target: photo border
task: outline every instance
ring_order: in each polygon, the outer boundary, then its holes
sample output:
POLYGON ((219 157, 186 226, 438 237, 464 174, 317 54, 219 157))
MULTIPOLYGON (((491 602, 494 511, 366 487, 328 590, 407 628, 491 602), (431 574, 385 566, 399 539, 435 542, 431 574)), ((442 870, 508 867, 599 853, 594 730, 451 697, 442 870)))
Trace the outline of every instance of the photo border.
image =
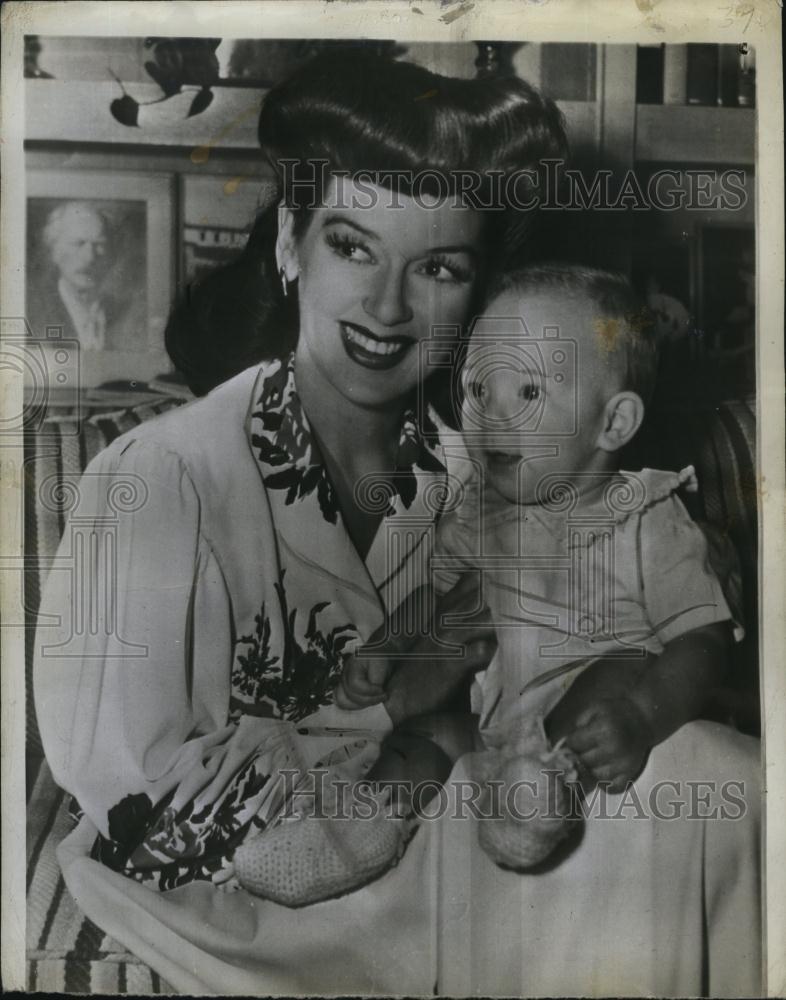
MULTIPOLYGON (((615 0, 561 0, 553 2, 502 0, 356 2, 307 0, 161 4, 84 2, 60 4, 9 2, 2 8, 2 127, 3 265, 0 293, 3 317, 23 316, 19 255, 8 248, 24 246, 24 83, 22 79, 22 37, 25 33, 82 35, 139 34, 245 37, 375 37, 443 41, 523 38, 534 41, 657 42, 735 42, 743 38, 756 46, 758 87, 757 114, 757 356, 759 419, 758 450, 760 518, 759 538, 760 618, 764 772, 766 789, 766 835, 764 845, 766 995, 786 995, 786 960, 782 945, 786 932, 786 681, 782 668, 785 639, 784 451, 783 304, 784 244, 782 58, 779 27, 783 12, 777 0, 688 4, 680 0, 662 0, 624 5, 615 0)), ((3 981, 5 988, 24 987, 24 840, 19 817, 24 813, 24 670, 3 670, 2 727, 3 829, 2 881, 3 981)), ((19 484, 20 451, 3 445, 0 455, 3 484, 1 536, 4 551, 19 545, 22 512, 19 484)), ((23 400, 18 372, 3 370, 1 403, 5 413, 19 412, 23 400)), ((22 630, 2 629, 4 663, 24 664, 22 630)), ((3 604, 18 601, 17 583, 6 573, 1 582, 3 604)))

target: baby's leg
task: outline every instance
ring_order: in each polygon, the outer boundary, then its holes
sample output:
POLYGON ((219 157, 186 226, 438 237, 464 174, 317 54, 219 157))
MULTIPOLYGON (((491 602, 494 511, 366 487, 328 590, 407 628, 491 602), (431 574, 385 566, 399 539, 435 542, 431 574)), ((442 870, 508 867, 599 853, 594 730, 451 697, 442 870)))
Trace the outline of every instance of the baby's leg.
POLYGON ((445 782, 457 758, 474 749, 477 718, 467 713, 437 713, 413 718, 396 728, 384 742, 380 756, 366 779, 381 788, 389 787, 396 809, 405 815, 422 808, 437 792, 437 786, 445 782))

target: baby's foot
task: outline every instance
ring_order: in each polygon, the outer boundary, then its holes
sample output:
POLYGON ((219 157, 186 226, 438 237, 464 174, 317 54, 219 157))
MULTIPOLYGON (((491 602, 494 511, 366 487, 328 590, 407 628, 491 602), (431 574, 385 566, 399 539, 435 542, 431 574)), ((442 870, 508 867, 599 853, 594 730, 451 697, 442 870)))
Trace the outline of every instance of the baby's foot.
POLYGON ((519 870, 533 867, 543 862, 570 833, 575 821, 571 817, 571 796, 569 787, 578 777, 575 756, 560 744, 551 750, 544 733, 539 741, 529 741, 527 746, 516 745, 512 754, 503 748, 492 753, 486 776, 486 788, 480 800, 478 836, 480 845, 489 857, 498 864, 519 870))
POLYGON ((241 885, 250 892, 290 907, 303 906, 345 893, 371 881, 397 862, 403 851, 406 832, 405 821, 387 809, 389 793, 371 797, 370 792, 360 803, 350 790, 341 811, 291 819, 249 840, 237 849, 234 859, 235 873, 241 885))

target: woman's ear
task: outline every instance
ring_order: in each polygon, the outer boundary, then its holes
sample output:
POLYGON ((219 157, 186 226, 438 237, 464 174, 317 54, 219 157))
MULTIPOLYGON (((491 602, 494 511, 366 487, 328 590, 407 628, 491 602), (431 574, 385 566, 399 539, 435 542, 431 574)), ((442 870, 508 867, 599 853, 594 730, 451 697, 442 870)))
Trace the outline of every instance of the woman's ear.
POLYGON ((613 452, 618 450, 631 441, 637 432, 643 420, 645 411, 644 403, 639 395, 631 391, 622 391, 613 396, 606 404, 604 411, 603 424, 597 442, 597 446, 604 451, 613 452))
POLYGON ((278 208, 278 233, 275 247, 276 265, 279 272, 283 271, 287 282, 293 282, 298 276, 299 270, 297 248, 294 233, 294 215, 291 209, 282 202, 278 208))

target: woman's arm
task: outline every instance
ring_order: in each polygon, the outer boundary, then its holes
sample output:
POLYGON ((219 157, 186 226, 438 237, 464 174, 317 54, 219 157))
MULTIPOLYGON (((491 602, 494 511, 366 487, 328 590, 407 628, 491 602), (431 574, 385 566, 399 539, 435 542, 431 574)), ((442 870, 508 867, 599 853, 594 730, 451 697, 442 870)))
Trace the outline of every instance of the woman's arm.
MULTIPOLYGON (((198 498, 179 458, 154 444, 136 441, 108 449, 91 463, 78 486, 78 506, 69 520, 43 594, 36 640, 34 676, 36 709, 45 750, 56 781, 79 800, 80 806, 104 836, 111 836, 109 812, 127 796, 144 796, 153 806, 201 762, 200 744, 213 739, 220 724, 211 707, 210 685, 220 686, 207 676, 210 649, 193 647, 194 602, 198 578, 211 569, 200 564, 198 498)), ((222 648, 221 624, 214 622, 215 648, 222 648)), ((230 673, 226 661, 212 663, 212 671, 230 673)))

